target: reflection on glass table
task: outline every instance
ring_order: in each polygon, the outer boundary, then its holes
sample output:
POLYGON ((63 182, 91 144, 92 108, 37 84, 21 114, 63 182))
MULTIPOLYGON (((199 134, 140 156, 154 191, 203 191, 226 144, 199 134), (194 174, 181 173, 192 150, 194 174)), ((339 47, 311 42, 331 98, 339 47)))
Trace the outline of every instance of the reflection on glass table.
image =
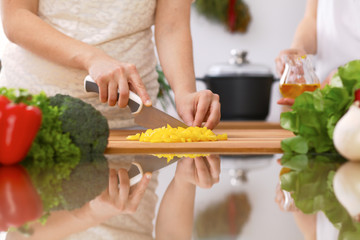
MULTIPOLYGON (((83 161, 71 168, 65 164, 54 166, 24 164, 11 171, 1 166, 0 183, 2 193, 0 197, 0 224, 2 231, 10 218, 17 231, 8 234, 7 239, 89 239, 89 235, 101 239, 122 239, 126 235, 133 239, 166 239, 179 233, 182 239, 206 240, 219 239, 255 240, 259 239, 296 240, 304 239, 302 232, 309 239, 323 240, 342 239, 360 239, 360 224, 356 222, 358 215, 353 213, 357 208, 358 204, 349 205, 347 199, 356 199, 356 179, 360 166, 351 164, 336 154, 320 155, 208 155, 204 157, 174 159, 167 163, 167 158, 160 158, 150 155, 113 155, 107 161, 102 158, 87 162, 83 161), (18 189, 22 187, 28 189, 21 194, 27 194, 25 208, 14 208, 19 214, 10 215, 8 202, 4 204, 4 196, 16 196, 14 192, 4 192, 5 176, 15 173, 23 176, 22 181, 27 184, 20 185, 20 181, 13 181, 7 176, 7 186, 16 183, 18 189), (152 178, 147 186, 145 176, 143 182, 131 188, 119 187, 119 183, 130 182, 127 172, 118 169, 124 168, 129 169, 130 178, 142 172, 132 164, 133 160, 139 163, 144 174, 153 168, 165 167, 152 173, 152 178), (274 201, 276 191, 287 191, 291 199, 290 213, 281 211, 284 199, 274 201), (25 209, 35 211, 35 217, 39 219, 29 223, 25 209), (123 191, 129 191, 130 195, 121 198, 123 191), (280 181, 282 188, 275 189, 280 181), (322 239, 320 233, 327 229, 322 239), (31 238, 23 238, 27 233, 31 238), (343 191, 335 190, 340 187, 343 191), (128 203, 124 205, 121 201, 128 203)), ((13 198, 12 204, 18 203, 17 199, 13 198)))
POLYGON ((279 210, 277 205, 274 200, 275 195, 274 191, 278 180, 278 173, 281 167, 276 163, 277 155, 260 155, 220 155, 221 163, 221 173, 220 182, 206 191, 203 189, 197 189, 197 193, 195 201, 195 219, 193 240, 200 240, 230 239, 243 240, 274 239, 281 240, 299 240, 303 239, 300 232, 290 214, 284 214, 279 210))
POLYGON ((2 231, 10 228, 6 239, 88 239, 96 237, 100 239, 152 239, 154 231, 157 239, 167 239, 171 236, 183 239, 191 239, 193 220, 193 209, 196 185, 202 188, 209 188, 219 181, 220 167, 220 159, 218 155, 207 155, 203 157, 173 159, 168 164, 166 160, 150 155, 108 155, 106 161, 103 157, 81 162, 75 166, 70 166, 64 162, 49 167, 45 163, 25 162, 20 165, 10 167, 1 167, 0 182, 0 188, 2 192, 0 196, 0 226, 2 231), (155 191, 157 184, 157 170, 152 174, 146 171, 152 171, 162 167, 166 168, 177 161, 176 172, 167 184, 167 189, 161 200, 159 211, 155 213, 157 198, 155 191), (131 177, 139 175, 143 176, 137 179, 138 183, 131 187, 131 177), (28 218, 26 212, 31 210, 36 212, 28 218), (11 178, 16 169, 17 179, 11 178), (153 222, 155 214, 157 215, 155 228, 153 222), (135 164, 136 168, 133 175, 132 168, 135 164), (22 182, 16 180, 22 175, 22 182))
POLYGON ((280 160, 282 167, 280 174, 281 189, 277 188, 277 196, 276 200, 279 205, 280 209, 292 212, 300 230, 304 235, 305 239, 328 240, 337 239, 341 240, 350 239, 360 239, 359 204, 359 190, 360 178, 359 180, 360 168, 359 163, 351 163, 347 161, 339 155, 335 154, 317 154, 299 155, 285 154, 280 160), (286 202, 291 204, 286 206, 286 202))

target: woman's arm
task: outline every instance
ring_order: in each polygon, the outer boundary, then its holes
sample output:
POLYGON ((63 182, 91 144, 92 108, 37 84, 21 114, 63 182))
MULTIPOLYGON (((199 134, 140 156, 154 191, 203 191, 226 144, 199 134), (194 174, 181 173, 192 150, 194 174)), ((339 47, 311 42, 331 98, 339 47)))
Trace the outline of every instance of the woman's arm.
POLYGON ((284 66, 285 64, 284 60, 284 56, 289 55, 299 55, 312 54, 316 54, 317 48, 317 24, 316 20, 317 16, 317 0, 307 0, 306 10, 303 18, 299 24, 296 30, 290 49, 286 49, 281 51, 275 60, 276 66, 276 71, 279 76, 281 76, 284 70, 284 66))
POLYGON ((175 99, 178 112, 180 116, 188 125, 199 126, 204 122, 206 122, 205 126, 209 128, 214 128, 220 120, 220 109, 219 96, 208 90, 196 92, 195 78, 193 62, 192 41, 190 27, 190 11, 192 0, 158 0, 157 5, 155 23, 155 36, 156 44, 161 65, 167 80, 168 80, 175 94, 175 99))
POLYGON ((196 186, 203 188, 210 188, 214 184, 219 182, 220 168, 220 157, 217 155, 211 155, 207 157, 198 157, 194 159, 186 158, 179 160, 174 178, 170 184, 163 197, 160 206, 156 223, 156 240, 169 239, 175 240, 179 239, 184 240, 188 239, 190 240, 192 236, 194 213, 194 205, 196 186))
POLYGON ((291 48, 296 49, 300 49, 304 51, 308 54, 316 54, 317 50, 317 8, 318 0, 308 0, 307 3, 305 12, 304 17, 299 24, 295 33, 291 48))
POLYGON ((119 62, 109 56, 101 50, 95 47, 70 37, 58 31, 41 19, 38 15, 38 8, 39 0, 2 0, 1 8, 1 12, 4 31, 8 39, 12 42, 35 54, 48 60, 68 67, 80 69, 87 71, 99 85, 100 93, 99 99, 103 102, 107 102, 112 106, 116 104, 118 87, 120 95, 118 106, 125 107, 128 101, 129 88, 137 92, 146 105, 151 105, 150 99, 141 80, 136 68, 133 64, 119 62))

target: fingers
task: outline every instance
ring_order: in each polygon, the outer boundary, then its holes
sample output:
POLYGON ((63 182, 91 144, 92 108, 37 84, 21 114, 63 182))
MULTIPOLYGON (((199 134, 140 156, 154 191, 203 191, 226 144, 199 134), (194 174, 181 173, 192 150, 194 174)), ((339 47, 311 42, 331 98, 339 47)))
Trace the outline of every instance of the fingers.
POLYGON ((95 80, 99 88, 99 98, 102 103, 106 103, 108 99, 108 81, 106 77, 102 77, 100 78, 95 80))
POLYGON ((203 122, 211 104, 212 92, 208 90, 203 91, 199 92, 199 96, 198 101, 196 105, 196 110, 193 124, 191 125, 196 126, 201 126, 202 122, 203 122))
POLYGON ((214 97, 211 104, 210 109, 209 115, 207 118, 205 126, 206 127, 210 129, 212 129, 216 127, 220 121, 221 115, 221 110, 219 96, 220 95, 214 94, 214 97))
POLYGON ((279 100, 278 99, 277 104, 282 105, 286 105, 291 106, 293 105, 295 100, 290 98, 283 98, 279 100))
POLYGON ((117 196, 118 194, 119 189, 118 188, 118 178, 116 170, 112 169, 110 169, 109 172, 109 184, 108 189, 110 197, 111 196, 117 196))
POLYGON ((306 55, 306 53, 304 50, 300 49, 284 49, 286 50, 282 50, 276 58, 275 61, 276 72, 278 76, 281 76, 283 73, 285 66, 285 62, 288 61, 284 58, 289 57, 291 57, 287 59, 290 61, 292 61, 292 57, 290 56, 296 56, 300 57, 301 56, 306 55))
POLYGON ((210 188, 213 184, 212 178, 210 174, 209 166, 207 164, 209 163, 201 157, 197 157, 193 160, 195 161, 196 172, 196 176, 194 176, 198 179, 198 183, 199 187, 206 188, 210 188))
POLYGON ((283 209, 284 203, 284 201, 285 197, 283 191, 282 192, 281 187, 279 183, 278 183, 276 187, 276 190, 275 201, 278 205, 281 210, 285 210, 283 209))
POLYGON ((194 116, 192 111, 188 111, 183 114, 181 114, 181 117, 184 122, 187 126, 192 126, 194 122, 194 116))
POLYGON ((295 205, 294 201, 289 192, 282 190, 281 185, 279 182, 276 187, 276 192, 275 201, 278 205, 281 210, 283 211, 287 211, 294 212, 298 211, 297 207, 295 205))
POLYGON ((196 110, 194 119, 193 126, 201 126, 202 122, 206 122, 204 126, 212 130, 220 121, 221 114, 220 112, 220 108, 219 95, 215 94, 214 94, 209 90, 206 90, 198 92, 198 98, 196 106, 196 110))
POLYGON ((136 65, 130 64, 128 65, 129 77, 129 81, 131 90, 135 91, 138 94, 145 106, 150 106, 153 104, 152 103, 144 85, 138 72, 135 66, 136 65))
POLYGON ((107 62, 100 65, 95 68, 99 68, 95 72, 91 71, 91 75, 97 77, 93 77, 99 88, 99 98, 102 103, 108 102, 109 106, 114 106, 118 101, 118 105, 121 109, 127 106, 129 98, 129 90, 131 90, 138 94, 141 99, 146 106, 151 106, 152 103, 140 76, 136 68, 133 64, 113 62, 109 63, 107 62), (96 74, 96 72, 100 72, 102 74, 96 74))
POLYGON ((118 89, 119 94, 118 105, 121 109, 122 108, 126 107, 129 99, 129 86, 128 84, 126 72, 124 70, 120 70, 122 71, 119 71, 116 77, 116 79, 118 83, 119 88, 118 89))
POLYGON ((152 175, 151 173, 146 173, 138 184, 134 188, 132 192, 130 192, 130 180, 126 169, 120 169, 117 171, 113 169, 109 169, 109 178, 108 195, 105 191, 101 199, 107 204, 103 206, 105 210, 109 208, 104 206, 111 205, 113 209, 113 213, 107 215, 118 214, 134 213, 137 209, 145 193, 147 187, 151 179, 152 175))
POLYGON ((119 197, 118 199, 119 205, 118 205, 120 210, 125 210, 127 203, 130 190, 130 182, 128 174, 126 169, 120 169, 118 170, 119 184, 119 197))
POLYGON ((219 178, 221 170, 220 163, 220 156, 218 155, 211 155, 207 157, 206 158, 209 164, 210 175, 213 181, 213 183, 217 183, 219 182, 219 178))
POLYGON ((282 57, 280 55, 275 59, 275 63, 276 71, 277 75, 280 76, 283 74, 285 64, 282 57))
POLYGON ((118 99, 118 86, 117 82, 111 81, 110 80, 108 87, 108 102, 109 106, 115 106, 118 99))
POLYGON ((136 186, 136 187, 129 197, 128 211, 132 212, 132 213, 136 211, 138 206, 139 206, 140 202, 144 195, 148 185, 151 179, 152 175, 151 173, 146 173, 141 180, 136 186))

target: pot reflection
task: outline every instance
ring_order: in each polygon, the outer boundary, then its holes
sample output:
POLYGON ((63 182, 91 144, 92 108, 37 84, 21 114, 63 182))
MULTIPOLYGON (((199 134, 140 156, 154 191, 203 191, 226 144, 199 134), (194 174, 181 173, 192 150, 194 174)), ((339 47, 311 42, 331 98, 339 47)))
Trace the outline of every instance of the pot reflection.
POLYGON ((222 169, 226 169, 231 178, 229 183, 233 186, 239 186, 245 184, 248 180, 247 176, 250 171, 267 167, 271 164, 271 160, 273 159, 273 155, 221 155, 222 163, 222 169))

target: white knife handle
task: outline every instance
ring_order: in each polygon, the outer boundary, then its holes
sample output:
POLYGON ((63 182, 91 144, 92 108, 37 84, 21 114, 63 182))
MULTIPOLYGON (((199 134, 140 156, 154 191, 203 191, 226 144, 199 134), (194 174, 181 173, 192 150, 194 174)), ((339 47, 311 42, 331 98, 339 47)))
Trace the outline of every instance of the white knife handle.
MULTIPOLYGON (((132 114, 136 114, 140 112, 142 109, 143 108, 143 104, 141 99, 138 95, 131 91, 129 91, 129 100, 128 105, 132 113, 132 114)), ((86 92, 94 92, 99 93, 99 89, 97 84, 95 82, 90 75, 87 75, 84 80, 84 88, 86 92)))
POLYGON ((142 180, 144 174, 143 171, 143 170, 140 164, 136 162, 132 162, 132 165, 136 166, 139 172, 140 173, 130 178, 130 186, 132 186, 136 184, 141 181, 141 178, 142 180))

